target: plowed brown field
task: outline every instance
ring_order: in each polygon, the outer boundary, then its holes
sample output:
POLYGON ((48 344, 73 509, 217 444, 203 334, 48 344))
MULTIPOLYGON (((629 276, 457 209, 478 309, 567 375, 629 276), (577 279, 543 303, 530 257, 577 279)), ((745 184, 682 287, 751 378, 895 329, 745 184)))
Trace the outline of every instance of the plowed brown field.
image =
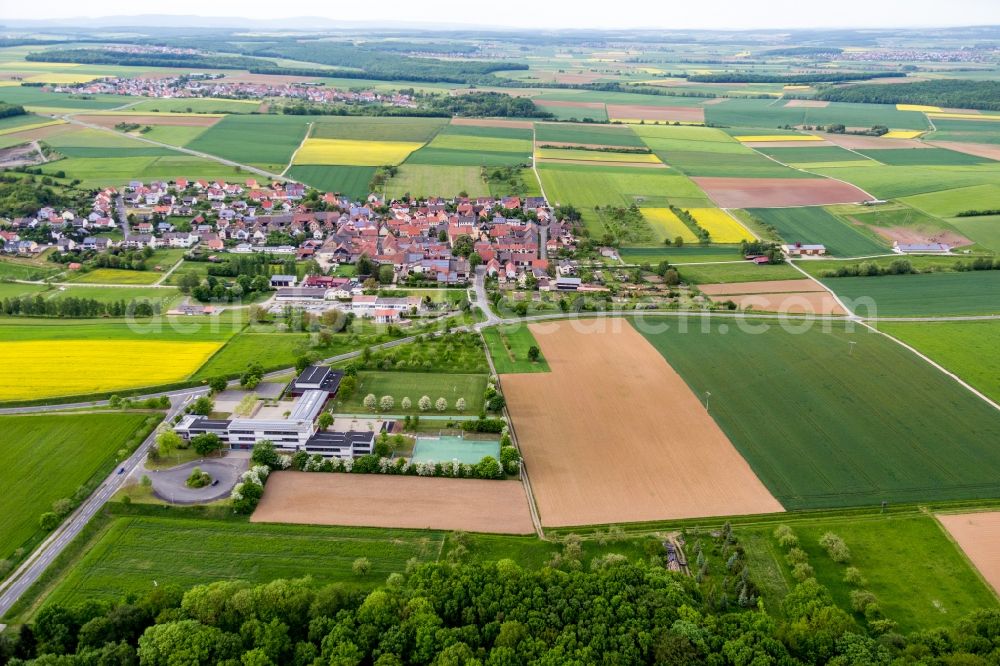
POLYGON ((721 208, 789 207, 822 205, 842 203, 855 203, 874 198, 851 184, 830 179, 811 179, 698 177, 693 177, 694 182, 721 208))
POLYGON ((502 383, 543 525, 565 526, 783 511, 781 505, 773 498, 674 369, 625 319, 602 319, 534 324, 530 327, 552 372, 504 375, 502 383))
POLYGON ((515 534, 527 534, 535 532, 522 482, 511 480, 502 481, 360 474, 282 471, 273 473, 267 482, 263 498, 251 518, 251 522, 260 522, 453 530, 515 534))
POLYGON ((981 513, 946 515, 937 515, 938 519, 952 536, 994 590, 1000 593, 1000 512, 985 512, 981 513))

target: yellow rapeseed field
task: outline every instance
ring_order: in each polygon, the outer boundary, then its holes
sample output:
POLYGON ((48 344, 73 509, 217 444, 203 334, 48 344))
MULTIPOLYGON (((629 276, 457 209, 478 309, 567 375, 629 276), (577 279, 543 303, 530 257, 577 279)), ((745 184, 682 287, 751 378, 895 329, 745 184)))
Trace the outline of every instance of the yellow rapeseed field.
POLYGON ((414 151, 423 146, 420 142, 374 141, 311 138, 306 140, 295 156, 293 162, 298 165, 328 165, 371 166, 394 165, 401 163, 414 151))
POLYGON ((970 113, 955 113, 947 112, 935 113, 933 112, 929 114, 931 118, 975 120, 986 121, 1000 121, 1000 115, 994 115, 970 113))
POLYGON ((882 138, 893 139, 915 139, 922 135, 924 132, 920 131, 898 130, 894 130, 882 135, 882 138))
POLYGON ((940 107, 927 105, 911 104, 897 104, 896 106, 897 110, 902 111, 929 112, 939 112, 941 111, 940 107))
POLYGON ((672 241, 679 236, 687 243, 694 243, 698 241, 698 237, 668 208, 645 208, 641 210, 643 216, 661 238, 668 238, 672 241))
POLYGON ((637 153, 574 149, 558 149, 540 148, 535 151, 535 157, 539 159, 548 160, 611 162, 637 163, 648 164, 661 164, 660 160, 654 153, 637 153))
POLYGON ((813 135, 745 135, 733 137, 740 142, 764 142, 807 141, 820 141, 824 140, 822 137, 813 135))
POLYGON ((726 212, 716 208, 694 208, 687 211, 693 216, 699 225, 709 232, 711 241, 715 243, 738 243, 744 240, 753 240, 754 236, 744 227, 726 212))
POLYGON ((96 394, 111 391, 167 384, 185 380, 222 346, 221 342, 186 342, 155 340, 42 340, 6 342, 0 346, 0 363, 7 368, 24 368, 25 372, 8 372, 0 375, 0 401, 33 399, 72 395, 96 394))
POLYGON ((28 82, 39 83, 61 84, 84 83, 89 82, 100 77, 100 75, 92 74, 53 73, 46 73, 30 76, 24 80, 28 82))

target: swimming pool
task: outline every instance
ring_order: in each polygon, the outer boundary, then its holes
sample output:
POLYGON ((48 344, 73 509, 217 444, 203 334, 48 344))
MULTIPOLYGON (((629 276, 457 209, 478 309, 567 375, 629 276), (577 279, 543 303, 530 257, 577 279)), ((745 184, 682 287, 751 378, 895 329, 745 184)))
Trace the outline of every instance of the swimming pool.
POLYGON ((467 440, 460 437, 447 436, 433 438, 427 437, 416 437, 412 458, 412 462, 416 463, 439 462, 449 462, 456 459, 463 463, 475 464, 481 461, 484 457, 489 456, 499 459, 500 447, 499 442, 467 440))

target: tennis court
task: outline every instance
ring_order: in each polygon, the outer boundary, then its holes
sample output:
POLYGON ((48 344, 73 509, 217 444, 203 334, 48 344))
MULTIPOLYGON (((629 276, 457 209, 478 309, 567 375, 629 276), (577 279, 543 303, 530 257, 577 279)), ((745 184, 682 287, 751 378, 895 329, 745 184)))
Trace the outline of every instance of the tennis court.
POLYGON ((498 441, 469 440, 455 436, 442 436, 440 437, 418 437, 415 443, 412 459, 413 463, 446 462, 457 460, 463 463, 474 464, 479 463, 484 457, 489 456, 499 460, 500 446, 498 441))

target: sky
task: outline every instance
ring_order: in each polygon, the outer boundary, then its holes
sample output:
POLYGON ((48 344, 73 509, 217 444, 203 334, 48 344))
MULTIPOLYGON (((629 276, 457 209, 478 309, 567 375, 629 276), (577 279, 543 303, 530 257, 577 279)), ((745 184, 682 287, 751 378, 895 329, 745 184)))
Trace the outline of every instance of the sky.
POLYGON ((630 0, 620 3, 597 0, 504 0, 500 3, 477 0, 380 0, 376 2, 347 2, 343 0, 296 0, 290 3, 256 0, 170 0, 166 2, 107 0, 34 0, 30 2, 0 1, 0 19, 29 19, 42 20, 146 14, 228 16, 253 18, 315 16, 336 20, 437 23, 530 28, 623 28, 726 29, 950 26, 1000 24, 1000 0, 838 0, 834 2, 812 2, 800 0, 630 0))

